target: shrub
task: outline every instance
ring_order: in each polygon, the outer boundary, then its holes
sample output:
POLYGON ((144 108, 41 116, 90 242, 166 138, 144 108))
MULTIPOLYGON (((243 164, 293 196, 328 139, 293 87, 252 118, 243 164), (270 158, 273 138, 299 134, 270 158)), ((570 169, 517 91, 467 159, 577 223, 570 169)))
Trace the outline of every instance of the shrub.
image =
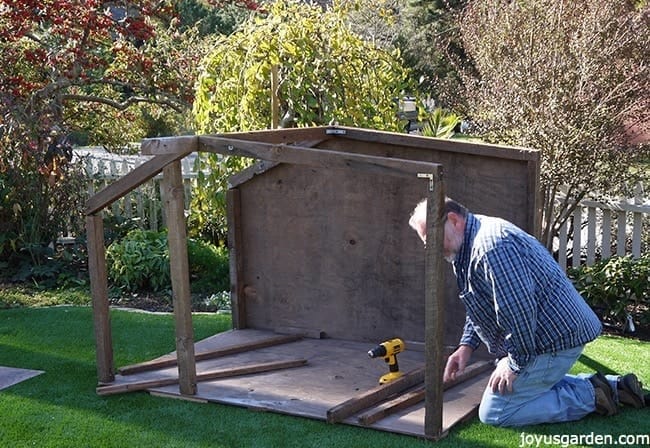
MULTIPOLYGON (((130 231, 123 239, 114 242, 107 248, 107 264, 109 277, 114 286, 124 291, 132 292, 141 291, 149 291, 160 292, 171 288, 168 240, 166 231, 159 232, 138 229, 130 231)), ((190 279, 194 292, 217 292, 229 289, 229 266, 227 249, 223 247, 218 247, 200 240, 188 239, 188 258, 190 269, 190 279)))
POLYGON ((107 265, 109 277, 115 286, 126 291, 150 290, 159 291, 169 288, 170 281, 169 253, 166 233, 137 229, 130 232, 122 239, 111 243, 107 250, 107 265))
POLYGON ((598 312, 606 323, 610 323, 620 328, 626 329, 628 315, 634 316, 637 324, 650 325, 650 254, 645 254, 639 258, 633 258, 632 256, 614 257, 600 261, 592 266, 582 266, 570 269, 568 274, 577 289, 593 309, 598 312))
POLYGON ((229 276, 229 258, 227 248, 223 246, 217 246, 200 240, 188 239, 188 256, 190 267, 190 278, 193 292, 202 293, 227 291, 230 289, 229 276))

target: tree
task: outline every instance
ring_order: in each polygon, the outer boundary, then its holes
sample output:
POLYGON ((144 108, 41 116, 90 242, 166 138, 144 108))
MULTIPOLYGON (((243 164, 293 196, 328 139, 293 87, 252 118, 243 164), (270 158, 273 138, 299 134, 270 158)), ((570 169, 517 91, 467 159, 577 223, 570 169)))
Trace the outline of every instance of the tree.
POLYGON ((78 185, 79 168, 70 164, 72 154, 70 136, 83 133, 95 143, 123 144, 132 139, 140 139, 146 126, 164 123, 160 119, 164 114, 175 113, 176 118, 189 109, 194 97, 194 81, 204 42, 193 28, 181 30, 175 11, 178 2, 153 0, 134 2, 59 0, 31 1, 0 0, 0 48, 4 61, 0 68, 0 187, 4 193, 0 200, 0 259, 27 250, 37 262, 37 248, 46 247, 81 208, 84 189, 78 185), (149 124, 143 120, 143 111, 148 114, 149 124))
MULTIPOLYGON (((204 60, 204 69, 199 79, 194 110, 199 133, 218 133, 270 128, 272 124, 271 92, 271 72, 277 66, 278 82, 275 94, 279 100, 279 126, 284 127, 322 125, 335 121, 339 124, 398 131, 404 127, 397 116, 395 99, 411 88, 407 72, 402 66, 397 52, 377 48, 352 32, 346 22, 346 11, 339 7, 327 9, 293 0, 282 0, 269 5, 267 15, 254 17, 237 32, 220 38, 213 52, 204 60)), ((235 170, 242 169, 241 161, 211 155, 205 160, 212 174, 201 180, 202 186, 198 194, 193 196, 193 210, 200 210, 191 217, 196 220, 190 228, 210 231, 216 239, 224 227, 225 207, 224 203, 225 179, 235 170)))
POLYGON ((648 7, 636 8, 630 1, 586 0, 540 0, 518 1, 475 0, 469 4, 459 23, 464 47, 477 72, 465 77, 467 113, 478 126, 484 138, 490 141, 539 149, 541 153, 542 239, 550 250, 554 236, 575 207, 575 203, 591 192, 613 193, 622 190, 640 172, 633 167, 648 154, 648 144, 635 144, 630 137, 630 127, 646 129, 650 121, 650 70, 647 62, 650 58, 648 7), (565 199, 557 206, 563 187, 567 189, 565 199))
POLYGON ((469 0, 400 0, 401 8, 399 24, 395 43, 402 51, 406 65, 412 68, 414 77, 419 79, 419 89, 436 100, 439 106, 454 107, 458 101, 458 95, 462 84, 459 72, 470 68, 459 36, 458 17, 469 0))

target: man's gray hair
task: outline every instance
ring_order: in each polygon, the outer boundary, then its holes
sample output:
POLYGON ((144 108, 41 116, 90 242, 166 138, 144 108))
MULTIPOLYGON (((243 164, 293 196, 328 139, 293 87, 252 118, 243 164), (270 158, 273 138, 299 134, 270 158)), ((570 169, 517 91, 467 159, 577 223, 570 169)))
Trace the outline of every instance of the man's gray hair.
MULTIPOLYGON (((456 201, 448 197, 445 197, 444 212, 444 220, 446 220, 447 213, 452 212, 465 218, 466 218, 468 213, 468 209, 463 205, 456 201)), ((413 212, 411 216, 416 218, 414 219, 421 219, 424 223, 426 215, 427 199, 423 199, 418 203, 413 212)))

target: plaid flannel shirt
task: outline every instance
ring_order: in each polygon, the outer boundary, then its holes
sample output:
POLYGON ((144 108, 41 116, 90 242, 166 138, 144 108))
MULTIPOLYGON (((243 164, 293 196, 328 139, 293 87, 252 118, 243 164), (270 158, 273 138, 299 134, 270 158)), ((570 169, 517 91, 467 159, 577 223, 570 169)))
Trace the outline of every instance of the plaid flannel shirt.
POLYGON ((481 342, 485 343, 490 352, 500 357, 508 355, 510 368, 517 374, 537 355, 562 351, 585 344, 598 336, 602 329, 600 321, 576 290, 549 252, 533 237, 509 222, 498 218, 476 215, 468 213, 463 244, 453 264, 462 301, 466 310, 466 321, 460 344, 478 348, 481 342))

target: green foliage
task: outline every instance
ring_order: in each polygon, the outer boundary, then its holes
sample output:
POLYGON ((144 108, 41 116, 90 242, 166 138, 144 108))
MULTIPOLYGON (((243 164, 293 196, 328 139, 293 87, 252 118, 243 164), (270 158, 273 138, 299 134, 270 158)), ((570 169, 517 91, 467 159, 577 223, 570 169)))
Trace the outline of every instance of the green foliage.
POLYGON ((423 126, 421 132, 424 136, 440 138, 451 138, 455 135, 455 130, 460 124, 462 120, 456 113, 448 112, 441 108, 436 108, 426 116, 423 122, 423 126))
MULTIPOLYGON (((323 10, 320 6, 294 0, 281 0, 268 5, 267 16, 254 16, 235 33, 220 38, 213 52, 205 59, 198 85, 193 109, 199 133, 215 133, 245 131, 269 128, 272 124, 271 96, 273 92, 278 96, 279 127, 325 125, 333 121, 345 125, 399 131, 403 127, 396 114, 394 99, 410 89, 407 72, 401 65, 399 54, 378 48, 353 33, 347 24, 345 11, 339 7, 323 10), (278 84, 275 92, 271 91, 271 74, 273 66, 278 68, 278 84)), ((240 158, 225 158, 214 155, 202 160, 210 170, 210 175, 199 177, 199 190, 193 198, 191 229, 198 231, 222 228, 225 210, 226 177, 251 163, 240 158)))
POLYGON ((10 135, 3 134, 0 123, 0 153, 2 157, 0 164, 0 260, 11 261, 17 258, 26 259, 34 268, 43 265, 51 254, 47 249, 66 228, 76 232, 81 229, 83 197, 80 193, 85 191, 86 176, 81 164, 68 162, 65 144, 51 141, 47 154, 31 154, 26 150, 23 142, 13 140, 10 135))
POLYGON ((535 0, 514 2, 507 0, 476 0, 469 3, 459 23, 464 48, 473 63, 472 71, 464 72, 467 108, 465 115, 471 118, 487 141, 541 150, 542 240, 550 249, 554 237, 573 211, 572 205, 589 193, 628 194, 625 188, 636 184, 630 168, 647 155, 650 145, 635 144, 630 137, 630 127, 647 128, 650 118, 650 66, 646 63, 650 58, 650 30, 647 9, 637 10, 629 1, 589 0, 535 0), (558 207, 560 191, 565 186, 567 199, 558 207))
POLYGON ((230 34, 236 29, 238 25, 244 21, 248 14, 247 9, 239 5, 231 3, 224 4, 219 8, 214 8, 199 0, 183 0, 175 3, 175 7, 179 17, 181 30, 184 30, 196 27, 202 36, 213 34, 230 34))
POLYGON ((255 16, 237 32, 218 41, 215 49, 204 62, 204 70, 199 79, 194 109, 199 133, 231 132, 268 128, 271 124, 271 67, 276 66, 279 70, 278 94, 280 103, 280 116, 285 117, 281 124, 287 126, 324 125, 335 119, 339 124, 393 130, 400 130, 393 99, 408 87, 406 71, 402 68, 398 54, 374 47, 353 33, 346 24, 344 11, 338 8, 323 10, 319 7, 292 0, 282 0, 271 4, 266 17, 255 16))
POLYGON ((595 309, 601 310, 604 318, 615 325, 624 329, 628 313, 637 316, 637 323, 644 325, 650 325, 650 254, 645 254, 639 258, 634 259, 631 255, 620 257, 614 257, 600 261, 592 266, 582 266, 570 269, 568 273, 576 288, 590 305, 595 309))
POLYGON ((83 286, 66 286, 61 288, 49 289, 33 288, 28 285, 22 284, 17 286, 7 287, 4 284, 0 290, 0 309, 16 308, 23 307, 44 307, 66 305, 74 305, 87 306, 91 304, 92 300, 87 287, 83 286))
POLYGON ((170 2, 144 1, 127 4, 43 0, 38 5, 27 2, 0 2, 0 53, 4 56, 0 68, 0 260, 29 259, 29 265, 21 275, 52 276, 51 267, 45 266, 52 254, 47 250, 60 234, 71 228, 78 236, 86 189, 84 172, 81 166, 72 162, 72 149, 67 136, 74 134, 77 139, 117 146, 146 135, 154 136, 187 129, 179 115, 188 109, 193 99, 193 84, 204 41, 194 29, 177 30, 170 2))
MULTIPOLYGON (((106 253, 109 278, 115 287, 127 292, 144 291, 160 292, 171 289, 168 239, 166 231, 157 232, 139 229, 131 230, 123 239, 114 241, 108 248, 106 253)), ((188 258, 190 269, 190 278, 194 292, 221 291, 229 289, 229 281, 228 272, 229 267, 227 250, 222 247, 218 248, 206 242, 188 239, 188 258)))
POLYGON ((459 30, 456 21, 462 10, 467 4, 469 0, 407 0, 400 2, 402 6, 395 44, 402 50, 405 62, 413 71, 413 77, 419 80, 419 89, 436 99, 438 103, 451 107, 455 106, 462 89, 460 70, 471 67, 471 59, 467 58, 461 41, 459 30))
POLYGON ((227 248, 224 246, 217 246, 200 240, 188 239, 188 258, 190 262, 190 272, 193 292, 201 293, 229 291, 230 287, 229 268, 229 257, 227 248))
POLYGON ((123 239, 113 242, 108 248, 106 254, 109 277, 116 286, 126 291, 148 290, 159 291, 170 287, 170 279, 169 254, 167 243, 167 236, 165 232, 156 232, 137 229, 128 233, 123 239))

